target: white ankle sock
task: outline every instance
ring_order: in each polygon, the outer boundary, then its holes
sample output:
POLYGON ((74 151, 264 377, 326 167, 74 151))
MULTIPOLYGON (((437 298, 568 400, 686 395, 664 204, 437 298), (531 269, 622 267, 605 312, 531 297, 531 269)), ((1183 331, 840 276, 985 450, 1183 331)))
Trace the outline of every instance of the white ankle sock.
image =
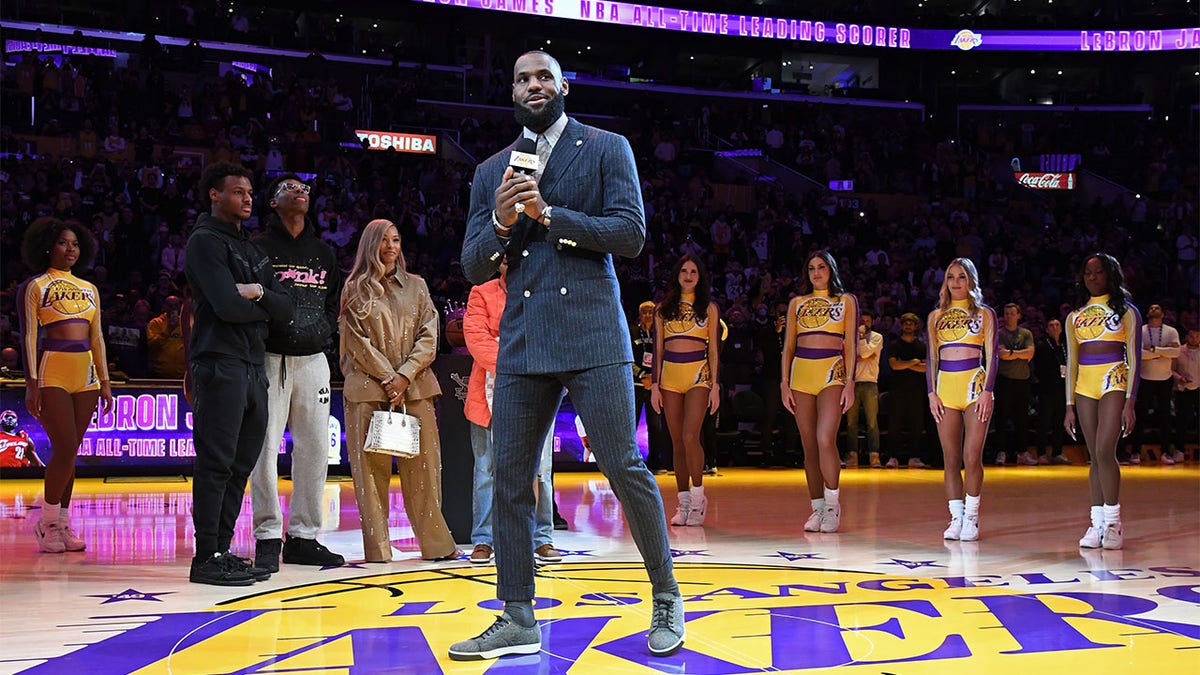
POLYGON ((948 501, 949 511, 952 517, 961 519, 964 514, 964 501, 960 499, 953 499, 948 501))
POLYGON ((686 503, 690 504, 691 496, 690 491, 682 491, 678 493, 678 499, 681 504, 686 503))
POLYGON ((1115 523, 1121 522, 1120 509, 1120 504, 1110 505, 1105 503, 1102 508, 1103 512, 1103 520, 1104 524, 1115 523))
POLYGON ((1090 515, 1091 525, 1096 528, 1102 528, 1105 522, 1103 506, 1098 505, 1094 505, 1090 507, 1090 515))
POLYGON ((815 499, 811 499, 811 505, 814 512, 823 510, 826 504, 826 500, 823 498, 819 498, 815 499))
POLYGON ((703 486, 693 486, 690 491, 690 493, 693 499, 702 499, 704 496, 704 490, 703 486))
POLYGON ((839 489, 835 489, 827 487, 824 487, 824 500, 827 506, 839 506, 839 489))
POLYGON ((974 516, 978 517, 981 495, 974 495, 966 494, 964 502, 964 516, 974 516))
POLYGON ((44 503, 40 517, 41 522, 46 523, 50 523, 58 521, 62 512, 59 504, 54 504, 44 503))

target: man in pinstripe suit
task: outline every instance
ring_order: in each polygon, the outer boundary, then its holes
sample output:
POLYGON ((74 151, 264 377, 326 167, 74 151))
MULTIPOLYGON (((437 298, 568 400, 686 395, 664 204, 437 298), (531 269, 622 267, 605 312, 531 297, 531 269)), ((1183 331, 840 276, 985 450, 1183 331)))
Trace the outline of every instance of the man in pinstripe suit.
POLYGON ((684 641, 682 600, 673 573, 661 495, 635 444, 631 345, 625 331, 612 255, 637 256, 645 240, 645 217, 632 149, 624 137, 579 123, 563 113, 568 84, 557 61, 547 53, 533 50, 520 56, 514 67, 513 110, 526 138, 535 139, 544 162, 532 176, 514 172, 509 165, 511 146, 478 165, 472 185, 470 213, 462 255, 463 270, 471 283, 483 283, 495 274, 502 256, 508 255, 507 305, 501 319, 493 411, 496 477, 494 522, 498 579, 497 597, 505 602, 504 613, 480 636, 451 645, 450 656, 456 660, 490 659, 509 654, 533 654, 540 650, 540 629, 533 616, 534 579, 532 536, 535 500, 532 489, 541 441, 554 420, 564 386, 589 433, 594 455, 616 494, 652 582, 652 619, 648 639, 650 653, 661 657, 676 652, 684 641))

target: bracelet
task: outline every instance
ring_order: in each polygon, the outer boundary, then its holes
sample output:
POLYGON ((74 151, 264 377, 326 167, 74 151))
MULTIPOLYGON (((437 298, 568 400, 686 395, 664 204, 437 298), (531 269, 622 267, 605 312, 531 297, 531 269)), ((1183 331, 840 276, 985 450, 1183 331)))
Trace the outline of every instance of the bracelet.
POLYGON ((504 226, 498 220, 495 210, 491 211, 491 217, 494 228, 498 231, 501 236, 507 236, 511 234, 512 228, 504 226))
POLYGON ((258 286, 259 295, 252 301, 258 303, 263 297, 265 293, 265 290, 261 283, 256 283, 257 288, 258 286))

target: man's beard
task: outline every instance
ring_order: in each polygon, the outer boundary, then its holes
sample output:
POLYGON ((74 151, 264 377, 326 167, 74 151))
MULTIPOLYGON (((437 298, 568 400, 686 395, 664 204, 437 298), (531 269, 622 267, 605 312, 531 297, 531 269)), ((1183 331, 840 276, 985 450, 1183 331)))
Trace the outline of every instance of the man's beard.
POLYGON ((557 94, 551 98, 547 99, 540 112, 536 112, 520 102, 514 101, 514 114, 516 121, 524 127, 541 134, 552 125, 563 113, 565 109, 565 100, 561 94, 557 94))

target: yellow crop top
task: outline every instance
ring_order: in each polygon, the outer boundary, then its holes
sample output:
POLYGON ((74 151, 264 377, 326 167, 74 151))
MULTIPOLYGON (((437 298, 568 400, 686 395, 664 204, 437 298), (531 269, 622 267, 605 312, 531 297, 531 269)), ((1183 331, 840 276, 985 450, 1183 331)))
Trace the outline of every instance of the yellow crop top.
POLYGON ((1127 303, 1124 315, 1119 317, 1109 306, 1110 295, 1092 296, 1086 305, 1070 313, 1066 322, 1067 372, 1067 400, 1069 405, 1073 405, 1076 386, 1082 366, 1085 371, 1088 366, 1106 365, 1114 362, 1125 361, 1127 370, 1126 399, 1136 399, 1140 378, 1141 356, 1141 315, 1131 303, 1127 303), (1082 354, 1079 347, 1085 343, 1110 343, 1111 347, 1103 347, 1094 353, 1082 354))
POLYGON ((709 335, 709 328, 707 324, 708 312, 706 307, 703 314, 696 314, 693 304, 695 300, 694 294, 683 294, 680 298, 678 317, 663 320, 664 334, 664 342, 673 338, 687 337, 702 340, 707 343, 709 335))
POLYGON ((845 339, 847 321, 852 321, 851 327, 857 326, 858 320, 856 302, 850 304, 857 316, 848 316, 847 294, 843 294, 835 300, 831 298, 827 290, 814 290, 812 294, 804 298, 797 304, 795 312, 796 329, 797 335, 808 334, 826 334, 845 339))
POLYGON ((987 338, 985 328, 984 316, 982 311, 972 314, 970 310, 969 301, 965 300, 952 300, 950 306, 939 314, 931 328, 931 333, 936 340, 939 347, 972 345, 982 348, 986 343, 987 338))
POLYGON ((89 341, 94 361, 101 380, 107 381, 107 362, 101 330, 97 288, 90 282, 80 279, 69 272, 52 268, 26 282, 24 296, 24 340, 28 374, 37 374, 38 340, 40 329, 63 322, 82 322, 90 324, 89 341))

